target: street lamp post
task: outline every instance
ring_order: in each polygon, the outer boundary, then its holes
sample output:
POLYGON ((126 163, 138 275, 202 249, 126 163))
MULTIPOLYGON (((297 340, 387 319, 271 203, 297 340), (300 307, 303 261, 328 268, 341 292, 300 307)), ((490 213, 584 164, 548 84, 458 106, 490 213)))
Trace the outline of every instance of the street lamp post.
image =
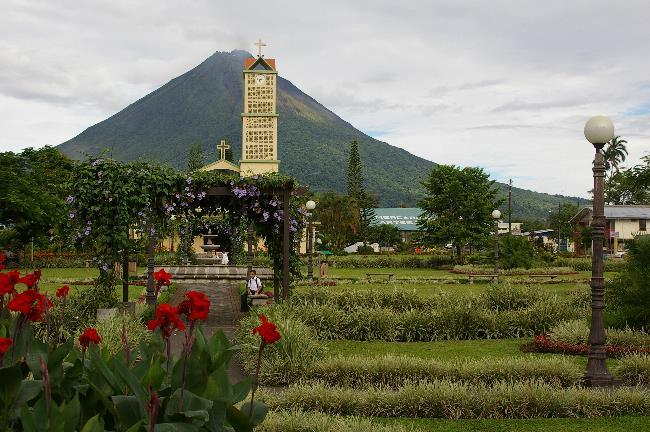
POLYGON ((591 298, 591 305, 592 313, 589 337, 589 344, 587 368, 585 378, 587 384, 596 387, 611 386, 617 383, 608 370, 606 364, 604 318, 604 280, 603 249, 605 224, 604 207, 604 180, 605 170, 604 157, 601 151, 605 144, 614 137, 614 126, 609 118, 602 116, 595 116, 588 120, 584 128, 584 134, 587 140, 594 145, 596 151, 593 166, 593 177, 594 181, 592 223, 593 235, 592 246, 593 250, 592 257, 591 298))
POLYGON ((308 268, 307 277, 309 281, 313 281, 313 243, 312 220, 312 215, 311 211, 315 210, 316 204, 313 200, 308 200, 305 206, 308 211, 306 215, 308 220, 307 237, 307 246, 308 264, 308 268))
POLYGON ((494 262, 494 274, 497 275, 497 280, 498 282, 499 266, 499 232, 498 228, 499 222, 499 218, 501 217, 501 213, 497 208, 492 212, 492 216, 495 221, 495 238, 494 257, 495 261, 494 262))

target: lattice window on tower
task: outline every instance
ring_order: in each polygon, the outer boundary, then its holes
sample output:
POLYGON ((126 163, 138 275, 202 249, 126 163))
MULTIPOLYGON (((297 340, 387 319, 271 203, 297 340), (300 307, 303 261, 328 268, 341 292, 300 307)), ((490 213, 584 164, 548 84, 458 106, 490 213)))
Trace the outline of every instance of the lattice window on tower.
POLYGON ((274 119, 271 117, 245 117, 245 127, 248 129, 272 129, 274 126, 274 119))
POLYGON ((254 129, 254 130, 245 130, 245 157, 248 159, 267 159, 271 160, 275 159, 275 137, 274 130, 264 130, 254 129))
POLYGON ((273 113, 273 101, 271 100, 258 101, 254 100, 248 100, 246 110, 249 113, 273 113))
POLYGON ((247 96, 248 100, 270 100, 274 98, 274 93, 272 88, 265 86, 263 87, 249 87, 247 90, 247 96))

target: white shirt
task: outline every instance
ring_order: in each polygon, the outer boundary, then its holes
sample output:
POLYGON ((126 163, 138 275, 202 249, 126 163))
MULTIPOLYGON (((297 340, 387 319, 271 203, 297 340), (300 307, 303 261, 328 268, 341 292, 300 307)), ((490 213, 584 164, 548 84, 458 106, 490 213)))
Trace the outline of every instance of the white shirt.
POLYGON ((256 293, 261 290, 262 286, 262 284, 259 278, 257 277, 253 277, 248 280, 247 285, 247 289, 251 292, 256 293))

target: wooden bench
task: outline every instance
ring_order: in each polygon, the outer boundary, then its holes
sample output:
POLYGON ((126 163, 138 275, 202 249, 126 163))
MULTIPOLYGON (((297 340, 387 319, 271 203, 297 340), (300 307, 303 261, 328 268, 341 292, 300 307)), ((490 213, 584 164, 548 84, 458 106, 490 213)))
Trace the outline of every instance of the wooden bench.
POLYGON ((529 274, 528 277, 533 278, 547 278, 554 279, 560 275, 557 274, 529 274))
POLYGON ((368 282, 370 282, 373 276, 378 277, 386 276, 388 281, 390 282, 394 280, 394 273, 366 273, 366 275, 368 282))
POLYGON ((491 279, 493 284, 494 283, 498 283, 498 279, 499 275, 495 274, 470 274, 472 273, 468 274, 468 282, 469 284, 473 284, 474 279, 478 279, 480 278, 487 279, 491 279))

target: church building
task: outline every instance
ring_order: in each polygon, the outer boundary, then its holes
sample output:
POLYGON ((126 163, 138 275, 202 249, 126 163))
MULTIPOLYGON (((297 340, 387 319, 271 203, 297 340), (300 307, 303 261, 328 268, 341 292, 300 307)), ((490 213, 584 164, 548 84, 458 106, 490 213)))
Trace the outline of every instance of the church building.
POLYGON ((239 172, 241 176, 249 176, 279 171, 277 136, 278 115, 277 110, 277 73, 275 59, 267 59, 261 54, 262 47, 267 45, 260 40, 256 44, 258 48, 257 58, 251 57, 245 59, 243 66, 243 97, 242 130, 242 156, 238 166, 226 160, 225 154, 230 147, 223 139, 217 147, 220 152, 220 160, 201 168, 205 171, 219 170, 239 172))

